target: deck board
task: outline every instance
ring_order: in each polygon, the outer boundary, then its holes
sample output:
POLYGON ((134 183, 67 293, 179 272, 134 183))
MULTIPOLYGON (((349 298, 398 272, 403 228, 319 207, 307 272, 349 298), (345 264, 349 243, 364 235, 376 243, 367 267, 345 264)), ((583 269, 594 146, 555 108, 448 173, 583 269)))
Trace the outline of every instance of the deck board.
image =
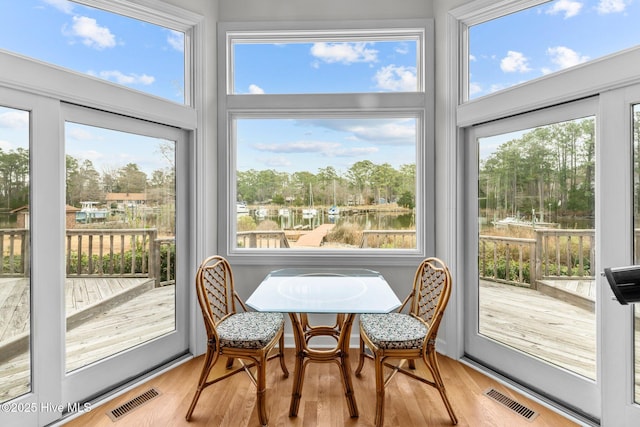
MULTIPOLYGON (((175 286, 166 286, 146 291, 107 309, 69 330, 66 335, 66 370, 71 371, 174 330, 175 326, 175 286)), ((17 396, 29 391, 30 374, 29 369, 29 354, 27 350, 0 362, 0 402, 7 400, 8 396, 17 396)))

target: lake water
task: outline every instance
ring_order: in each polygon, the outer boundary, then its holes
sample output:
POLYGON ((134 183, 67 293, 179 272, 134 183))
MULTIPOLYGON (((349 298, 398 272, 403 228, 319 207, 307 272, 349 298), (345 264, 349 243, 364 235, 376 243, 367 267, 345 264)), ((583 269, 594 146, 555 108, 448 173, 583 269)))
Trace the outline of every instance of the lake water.
POLYGON ((415 229, 415 215, 411 213, 377 212, 363 212, 352 214, 346 214, 342 213, 336 216, 332 216, 320 210, 315 217, 309 218, 303 217, 302 213, 298 211, 296 212, 291 212, 289 216, 268 215, 263 219, 256 219, 257 223, 267 220, 276 222, 281 229, 293 229, 300 228, 311 229, 323 224, 334 224, 338 225, 347 223, 359 225, 362 229, 373 230, 400 230, 415 229))

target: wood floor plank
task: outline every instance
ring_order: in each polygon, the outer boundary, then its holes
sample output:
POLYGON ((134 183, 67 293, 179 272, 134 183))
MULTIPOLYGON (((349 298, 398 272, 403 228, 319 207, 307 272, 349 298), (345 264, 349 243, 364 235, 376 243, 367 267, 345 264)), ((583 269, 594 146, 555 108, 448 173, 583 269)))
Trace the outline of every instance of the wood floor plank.
MULTIPOLYGON (((119 397, 68 422, 67 427, 157 426, 162 425, 177 427, 184 426, 251 427, 259 425, 255 403, 255 388, 243 373, 210 387, 203 392, 191 422, 186 422, 184 416, 192 398, 203 358, 198 357, 152 379, 119 397), (104 414, 112 409, 152 387, 158 389, 162 395, 124 416, 115 424, 104 414)), ((373 426, 375 402, 375 389, 372 363, 368 360, 360 378, 354 377, 354 388, 360 414, 359 418, 351 418, 346 405, 338 370, 334 364, 309 364, 303 388, 299 416, 288 417, 292 377, 284 378, 276 361, 271 361, 267 370, 267 410, 271 426, 302 427, 373 426)), ((480 427, 572 427, 576 424, 543 406, 520 395, 464 364, 445 357, 439 357, 441 368, 450 399, 459 419, 459 426, 480 427), (483 394, 490 386, 539 413, 538 417, 532 421, 526 420, 483 394)), ((385 417, 385 427, 422 427, 451 426, 450 419, 437 391, 405 376, 397 375, 389 386, 385 417)), ((293 349, 286 349, 288 368, 293 369, 293 349)), ((351 359, 353 365, 357 360, 357 350, 353 349, 351 359)), ((418 370, 423 373, 427 369, 418 363, 418 370)), ((220 364, 214 374, 222 371, 224 363, 220 364)))

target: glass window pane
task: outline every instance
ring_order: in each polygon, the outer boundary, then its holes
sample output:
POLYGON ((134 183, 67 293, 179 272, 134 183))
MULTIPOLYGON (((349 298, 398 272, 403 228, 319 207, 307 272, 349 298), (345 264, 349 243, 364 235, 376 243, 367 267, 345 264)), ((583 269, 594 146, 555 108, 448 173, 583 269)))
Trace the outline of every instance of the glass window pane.
POLYGON ((416 37, 406 39, 363 41, 332 39, 313 42, 295 42, 279 41, 258 43, 237 41, 232 44, 233 53, 232 94, 284 94, 329 93, 396 92, 415 92, 419 90, 419 84, 417 76, 418 42, 416 37))
POLYGON ((29 128, 30 116, 29 112, 0 106, 0 224, 2 267, 0 271, 0 402, 4 402, 31 391, 30 316, 31 298, 30 275, 29 212, 30 190, 29 128))
POLYGON ((96 77, 134 89, 181 103, 185 103, 185 77, 184 34, 164 27, 65 0, 20 0, 22 1, 2 1, 2 24, 0 28, 0 48, 96 77))
POLYGON ((237 216, 237 248, 396 249, 416 249, 415 197, 416 185, 417 118, 352 118, 266 119, 238 118, 234 120, 236 156, 236 211, 231 214, 237 216))
POLYGON ((640 28, 637 24, 640 13, 640 3, 627 1, 607 1, 597 0, 571 1, 562 0, 549 2, 469 27, 468 91, 470 100, 543 76, 635 46, 640 45, 640 28))
POLYGON ((67 122, 65 126, 66 162, 66 273, 66 370, 71 371, 175 330, 175 142, 76 123, 67 122))
POLYGON ((594 117, 590 117, 479 139, 478 217, 480 228, 478 253, 479 281, 479 333, 505 345, 595 380, 596 372, 595 274, 593 267, 595 252, 595 149, 594 117))

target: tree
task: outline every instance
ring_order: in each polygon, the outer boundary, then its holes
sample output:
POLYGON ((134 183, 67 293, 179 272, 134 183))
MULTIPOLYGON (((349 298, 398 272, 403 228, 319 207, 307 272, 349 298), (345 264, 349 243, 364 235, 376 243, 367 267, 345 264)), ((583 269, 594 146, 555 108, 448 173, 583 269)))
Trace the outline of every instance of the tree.
POLYGON ((401 195, 401 196, 398 201, 398 205, 405 208, 412 209, 415 207, 415 199, 413 194, 407 191, 401 195))
POLYGON ((129 163, 118 170, 116 186, 115 191, 121 193, 144 193, 146 189, 146 184, 147 178, 145 173, 139 170, 138 166, 133 163, 129 163))
POLYGON ((370 160, 364 160, 355 163, 347 172, 347 176, 353 189, 355 189, 358 200, 365 200, 370 193, 371 181, 375 165, 370 160))

